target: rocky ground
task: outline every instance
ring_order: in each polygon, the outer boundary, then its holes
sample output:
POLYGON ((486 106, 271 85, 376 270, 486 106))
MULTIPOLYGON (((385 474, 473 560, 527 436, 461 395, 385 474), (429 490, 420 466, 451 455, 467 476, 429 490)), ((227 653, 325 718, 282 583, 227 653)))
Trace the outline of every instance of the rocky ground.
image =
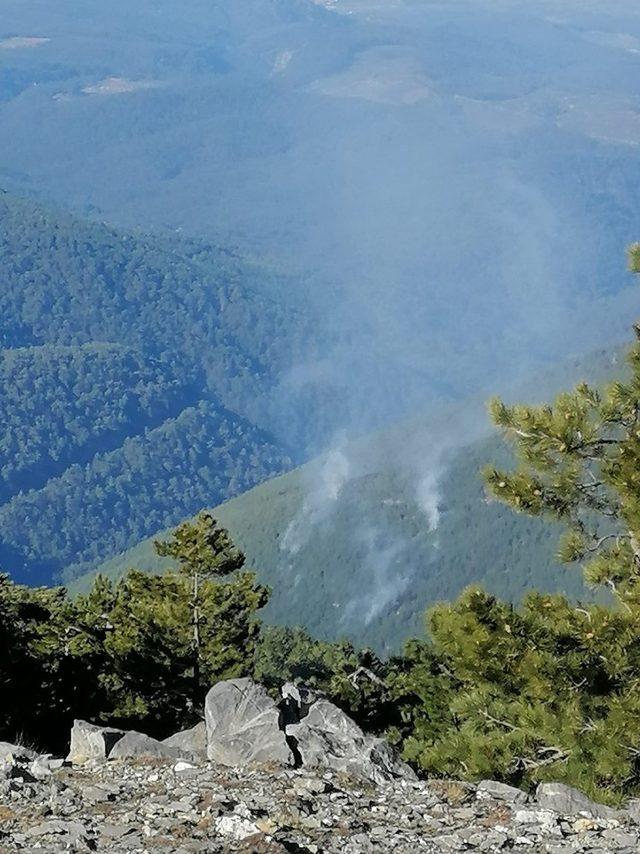
POLYGON ((572 790, 554 786, 541 789, 538 800, 531 800, 523 793, 492 782, 473 786, 456 782, 397 780, 377 785, 361 783, 340 774, 265 767, 236 771, 209 763, 198 766, 183 761, 147 760, 90 763, 81 768, 49 766, 46 761, 24 762, 16 758, 5 764, 5 779, 0 781, 0 852, 107 852, 111 854, 221 852, 295 852, 355 854, 362 852, 545 852, 549 854, 612 852, 628 854, 640 851, 640 827, 629 812, 617 814, 591 803, 572 790))
POLYGON ((484 781, 475 786, 455 781, 419 780, 386 743, 363 733, 343 712, 322 698, 302 698, 296 686, 284 685, 280 703, 248 678, 217 683, 205 698, 205 721, 160 742, 143 734, 76 721, 71 732, 69 754, 66 761, 0 741, 0 852, 105 852, 109 854, 227 852, 266 854, 340 854, 446 852, 543 852, 547 854, 637 854, 640 850, 640 801, 620 811, 592 802, 575 789, 555 783, 541 784, 534 797, 498 782, 484 781))

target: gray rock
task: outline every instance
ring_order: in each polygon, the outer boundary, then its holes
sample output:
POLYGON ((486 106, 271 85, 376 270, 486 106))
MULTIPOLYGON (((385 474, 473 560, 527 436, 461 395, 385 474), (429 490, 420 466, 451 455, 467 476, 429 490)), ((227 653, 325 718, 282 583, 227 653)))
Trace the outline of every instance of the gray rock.
POLYGON ((206 723, 202 721, 190 729, 182 731, 164 739, 162 743, 170 747, 179 749, 183 751, 187 751, 189 755, 206 759, 207 755, 207 736, 206 723))
POLYGON ((34 826, 27 831, 27 835, 33 837, 52 835, 64 835, 76 840, 86 834, 85 828, 83 824, 79 822, 58 820, 53 820, 34 826))
MULTIPOLYGON (((296 770, 279 765, 234 768, 202 762, 193 774, 175 774, 176 763, 142 763, 121 761, 63 769, 30 784, 15 779, 0 785, 3 816, 0 850, 51 853, 98 851, 105 854, 142 854, 147 851, 166 851, 171 854, 226 854, 231 851, 321 854, 363 854, 367 851, 400 854, 443 854, 447 851, 492 854, 509 851, 522 854, 636 854, 640 851, 640 829, 628 819, 625 823, 580 815, 566 818, 535 803, 496 810, 496 803, 474 785, 455 781, 411 781, 391 778, 373 787, 369 780, 348 779, 333 771, 296 770), (446 798, 436 796, 437 789, 450 793, 446 798)), ((354 724, 347 720, 344 724, 349 732, 354 724)))
POLYGON ((38 755, 35 751, 20 745, 4 742, 0 742, 0 762, 24 760, 32 760, 36 759, 38 755))
POLYGON ((286 727, 287 735, 295 740, 295 749, 299 752, 303 768, 308 769, 324 767, 376 782, 380 782, 393 777, 416 778, 412 771, 395 756, 391 748, 384 740, 366 736, 357 724, 336 706, 324 699, 319 699, 311 707, 307 715, 297 724, 291 724, 286 727))
POLYGON ((608 819, 614 819, 620 816, 620 812, 608 806, 594 802, 579 790, 561 783, 541 783, 536 790, 536 800, 541 807, 551 810, 563 815, 575 815, 583 812, 597 818, 608 819))
POLYGON ((637 843, 637 838, 636 834, 628 832, 621 828, 605 829, 602 834, 602 838, 607 841, 613 843, 617 850, 621 850, 625 848, 633 849, 633 846, 637 843))
POLYGON ((286 765, 291 763, 291 753, 279 724, 280 716, 279 709, 263 687, 254 683, 250 678, 223 681, 216 684, 208 693, 205 702, 205 716, 207 735, 207 755, 210 760, 230 767, 241 767, 253 762, 275 762, 286 765))
POLYGON ((110 839, 119 839, 136 831, 134 826, 122 824, 117 825, 109 823, 106 823, 99 828, 101 835, 110 839))
POLYGON ((82 788, 81 792, 83 799, 92 803, 101 803, 114 800, 114 794, 103 787, 99 786, 89 785, 82 788))
POLYGON ((55 767, 53 769, 51 763, 56 761, 49 754, 38 757, 30 763, 29 768, 30 773, 37 779, 45 779, 50 776, 55 767))
POLYGON ((100 727, 81 720, 75 720, 71 732, 70 750, 67 759, 74 764, 83 764, 91 760, 105 761, 110 755, 114 747, 125 735, 124 731, 108 727, 100 727))
POLYGON ((109 760, 154 759, 170 761, 174 762, 179 759, 190 758, 191 754, 176 747, 172 747, 146 735, 135 731, 128 731, 115 743, 108 756, 109 760))
POLYGON ((640 799, 632 799, 628 802, 626 811, 628 815, 636 824, 640 824, 640 799))
POLYGON ((512 803, 523 804, 528 802, 529 798, 527 793, 515 787, 497 781, 489 780, 483 780, 477 786, 478 793, 499 800, 512 803))

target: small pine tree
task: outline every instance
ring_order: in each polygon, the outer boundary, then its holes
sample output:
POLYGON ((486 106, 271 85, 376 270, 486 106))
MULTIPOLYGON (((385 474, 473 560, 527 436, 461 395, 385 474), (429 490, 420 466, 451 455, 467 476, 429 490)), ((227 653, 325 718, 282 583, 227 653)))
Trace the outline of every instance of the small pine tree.
MULTIPOLYGON (((187 580, 190 587, 189 607, 192 636, 192 650, 191 661, 193 674, 191 696, 194 708, 199 704, 203 687, 202 678, 203 661, 207 656, 203 642, 203 626, 209 622, 209 642, 211 642, 212 614, 207 612, 207 603, 220 592, 210 582, 237 573, 245 566, 245 555, 235 547, 227 531, 218 524, 209 512, 202 511, 194 521, 181 524, 167 541, 156 541, 154 545, 158 555, 174 559, 178 564, 180 575, 187 580)), ((255 588, 256 596, 254 606, 256 610, 266 604, 269 594, 266 588, 255 588)), ((243 577, 238 575, 238 583, 248 592, 254 585, 254 575, 245 573, 243 577)))

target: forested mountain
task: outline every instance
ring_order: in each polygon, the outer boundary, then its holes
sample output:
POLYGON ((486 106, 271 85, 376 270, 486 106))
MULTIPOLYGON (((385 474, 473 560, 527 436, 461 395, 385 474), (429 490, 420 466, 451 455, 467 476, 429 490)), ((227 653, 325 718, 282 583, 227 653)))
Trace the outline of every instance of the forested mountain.
POLYGON ((91 342, 121 343, 157 359, 188 382, 197 382, 219 396, 225 405, 263 424, 268 417, 265 396, 291 361, 302 359, 311 343, 309 318, 268 296, 274 274, 243 263, 231 254, 196 242, 123 232, 48 209, 5 193, 0 196, 0 256, 4 284, 0 293, 0 342, 11 348, 46 344, 79 345, 91 342))
MULTIPOLYGON (((640 207, 637 16, 623 3, 607 9, 563 0, 495 3, 467 0, 454 4, 251 0, 235 5, 224 0, 114 0, 108 4, 4 0, 0 28, 0 185, 12 193, 0 196, 0 415, 0 534, 2 566, 20 577, 48 579, 63 566, 82 570, 207 504, 216 505, 245 488, 333 446, 326 473, 304 469, 299 508, 288 507, 276 527, 289 544, 265 557, 265 566, 294 567, 290 577, 305 580, 303 554, 360 568, 377 559, 382 610, 360 615, 364 632, 400 595, 413 559, 407 543, 429 540, 420 565, 437 554, 435 532, 423 533, 424 525, 446 525, 447 512, 433 498, 447 478, 442 459, 477 438, 483 399, 570 356, 619 341, 638 310, 638 288, 624 270, 624 247, 636 238, 640 207), (409 460, 402 442, 390 446, 384 463, 358 469, 340 435, 359 436, 446 405, 450 420, 409 460), (326 546, 298 545, 307 507, 315 530, 330 532, 313 480, 332 495, 334 476, 345 480, 339 491, 369 509, 354 535, 352 557, 330 557, 326 546), (394 534, 414 513, 392 516, 396 499, 415 509, 415 526, 394 534), (34 198, 72 212, 43 208, 34 198)), ((327 586, 326 625, 336 625, 349 595, 332 598, 327 586)))
POLYGON ((50 480, 40 489, 16 496, 0 507, 0 529, 4 546, 3 563, 8 567, 27 564, 49 576, 71 562, 96 562, 134 542, 148 532, 169 524, 211 501, 211 496, 236 495, 289 467, 290 459, 272 439, 242 419, 210 402, 201 402, 198 406, 185 408, 176 419, 168 419, 159 427, 125 439, 121 447, 108 453, 98 453, 85 467, 74 463, 59 477, 50 480))
POLYGON ((81 220, 2 193, 0 197, 0 339, 4 348, 0 352, 0 564, 18 578, 45 581, 70 562, 99 561, 206 504, 217 503, 291 467, 290 449, 269 430, 278 426, 277 388, 283 370, 314 347, 309 318, 295 304, 295 293, 286 300, 287 279, 227 252, 195 241, 127 233, 81 220))
POLYGON ((0 399, 2 403, 2 421, 0 425, 0 503, 15 493, 44 486, 50 478, 62 474, 71 463, 88 462, 96 452, 117 448, 126 437, 179 412, 194 392, 180 376, 173 373, 170 367, 120 344, 94 343, 75 346, 47 345, 12 349, 0 351, 0 399))
MULTIPOLYGON (((273 595, 264 613, 265 620, 284 625, 301 624, 315 636, 333 640, 342 636, 385 652, 397 650, 403 640, 422 631, 424 609, 435 602, 454 599, 468 584, 479 583, 492 592, 517 603, 528 590, 564 591, 572 596, 590 598, 579 571, 560 567, 555 559, 560 529, 542 520, 519 516, 486 496, 480 472, 487 464, 507 464, 510 453, 498 437, 485 436, 465 445, 461 436, 448 445, 453 425, 464 425, 469 413, 476 420, 480 407, 470 403, 444 411, 439 418, 415 419, 356 442, 337 447, 332 452, 216 508, 213 513, 231 533, 262 580, 273 588, 273 595)), ((586 376, 596 382, 624 373, 618 349, 574 360, 512 391, 511 398, 539 400, 586 376)), ((71 589, 85 589, 97 570, 115 578, 133 567, 156 572, 169 563, 156 555, 150 539, 78 579, 71 589)), ((465 427, 473 435, 473 424, 465 427)))

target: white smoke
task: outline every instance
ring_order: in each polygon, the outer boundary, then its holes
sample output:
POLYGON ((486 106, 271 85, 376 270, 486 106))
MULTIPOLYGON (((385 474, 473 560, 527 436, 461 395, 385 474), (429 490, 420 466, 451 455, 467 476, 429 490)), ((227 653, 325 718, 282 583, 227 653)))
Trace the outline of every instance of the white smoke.
POLYGON ((304 499, 301 509, 288 526, 281 540, 280 549, 293 556, 299 553, 310 537, 312 530, 329 517, 351 472, 351 466, 345 450, 343 440, 340 446, 333 448, 319 462, 319 471, 315 475, 315 466, 312 467, 312 485, 304 499))
POLYGON ((388 534, 381 530, 373 527, 368 527, 359 531, 355 536, 364 548, 363 564, 366 568, 368 577, 366 591, 348 603, 343 616, 343 623, 355 621, 360 624, 368 625, 403 593, 410 580, 410 576, 399 571, 399 559, 407 545, 398 539, 390 540, 388 534))
POLYGON ((426 517, 429 525, 429 529, 433 532, 437 530, 440 521, 439 498, 439 482, 440 472, 434 469, 424 474, 418 482, 416 490, 416 497, 419 505, 426 517))

